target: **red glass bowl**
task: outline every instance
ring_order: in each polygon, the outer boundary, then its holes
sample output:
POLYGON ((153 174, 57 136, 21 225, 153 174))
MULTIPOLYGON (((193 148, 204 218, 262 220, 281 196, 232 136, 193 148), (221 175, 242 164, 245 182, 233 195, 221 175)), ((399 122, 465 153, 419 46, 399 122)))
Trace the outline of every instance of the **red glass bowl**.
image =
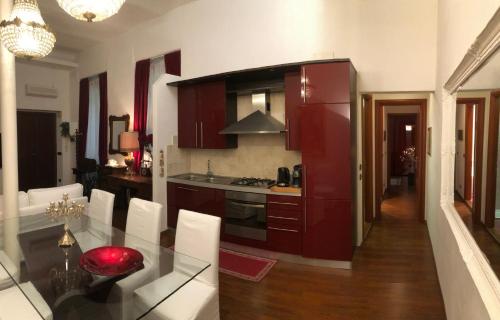
POLYGON ((89 250, 80 256, 79 264, 82 269, 96 275, 107 276, 117 276, 124 275, 143 268, 143 255, 138 251, 132 248, 112 246, 105 246, 89 250))

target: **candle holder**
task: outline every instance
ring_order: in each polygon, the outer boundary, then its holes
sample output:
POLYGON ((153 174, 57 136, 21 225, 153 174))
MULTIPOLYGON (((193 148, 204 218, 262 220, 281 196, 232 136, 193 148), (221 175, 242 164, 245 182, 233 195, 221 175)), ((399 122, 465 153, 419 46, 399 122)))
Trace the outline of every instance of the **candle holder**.
POLYGON ((46 210, 46 215, 54 220, 65 219, 64 231, 64 235, 58 241, 58 246, 62 248, 68 248, 73 246, 76 241, 74 237, 70 234, 69 221, 74 218, 80 218, 84 211, 86 205, 75 203, 77 202, 73 201, 68 205, 69 196, 66 192, 63 196, 63 201, 58 201, 57 205, 55 202, 51 202, 49 206, 46 210))

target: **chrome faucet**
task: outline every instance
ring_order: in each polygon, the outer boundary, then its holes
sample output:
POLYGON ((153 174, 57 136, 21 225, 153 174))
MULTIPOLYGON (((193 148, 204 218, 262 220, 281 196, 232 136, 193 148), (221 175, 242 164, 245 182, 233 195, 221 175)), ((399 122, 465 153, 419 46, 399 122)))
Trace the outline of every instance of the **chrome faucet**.
POLYGON ((207 167, 207 173, 206 173, 208 177, 213 177, 214 175, 211 169, 211 162, 212 161, 208 160, 207 167))

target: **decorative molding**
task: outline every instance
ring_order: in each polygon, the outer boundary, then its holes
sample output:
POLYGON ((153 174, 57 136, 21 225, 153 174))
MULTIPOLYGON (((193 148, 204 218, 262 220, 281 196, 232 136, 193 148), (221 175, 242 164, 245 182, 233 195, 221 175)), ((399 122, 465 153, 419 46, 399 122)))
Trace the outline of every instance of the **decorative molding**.
MULTIPOLYGON (((469 272, 490 315, 500 314, 500 282, 496 275, 491 268, 486 258, 462 220, 454 207, 454 169, 455 163, 454 159, 455 151, 455 121, 442 121, 442 127, 441 152, 442 156, 441 165, 441 197, 440 204, 445 216, 449 223, 469 272)), ((442 119, 455 119, 456 111, 456 92, 487 60, 500 46, 500 7, 487 25, 471 46, 454 72, 444 86, 441 102, 442 108, 442 119)))
POLYGON ((463 85, 467 79, 479 69, 482 65, 500 46, 500 7, 485 28, 473 43, 457 68, 446 83, 445 82, 444 88, 451 93, 455 93, 461 85, 463 85))

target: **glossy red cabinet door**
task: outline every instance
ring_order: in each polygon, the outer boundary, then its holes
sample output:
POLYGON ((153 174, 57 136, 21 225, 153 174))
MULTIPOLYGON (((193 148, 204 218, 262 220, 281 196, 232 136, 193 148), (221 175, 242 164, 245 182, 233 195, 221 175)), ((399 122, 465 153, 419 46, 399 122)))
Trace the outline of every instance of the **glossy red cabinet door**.
POLYGON ((311 258, 339 260, 344 261, 349 261, 352 259, 353 249, 351 201, 314 199, 305 199, 304 212, 304 230, 302 248, 302 252, 303 256, 311 258))
POLYGON ((301 135, 301 141, 303 172, 303 196, 307 198, 330 199, 351 199, 351 145, 350 122, 350 104, 319 104, 317 105, 304 105, 300 107, 301 135))
POLYGON ((331 63, 321 63, 304 65, 301 69, 301 80, 303 87, 303 103, 307 104, 330 103, 350 103, 350 78, 351 66, 350 62, 333 62, 331 63))
POLYGON ((301 85, 300 78, 301 80, 300 72, 290 72, 285 74, 284 83, 285 81, 285 125, 287 130, 286 137, 286 150, 300 150, 300 131, 299 112, 299 108, 303 101, 301 95, 301 85))
POLYGON ((168 227, 172 228, 176 228, 178 215, 178 210, 176 206, 175 195, 175 184, 170 182, 167 182, 167 223, 168 227))
POLYGON ((186 85, 178 88, 178 144, 179 148, 198 148, 198 141, 199 131, 197 119, 198 118, 197 111, 197 85, 186 85))
POLYGON ((199 143, 198 147, 204 149, 221 149, 226 147, 226 136, 218 133, 225 127, 226 111, 226 87, 224 81, 216 81, 199 84, 197 93, 198 101, 198 112, 199 116, 198 120, 199 126, 199 143))

